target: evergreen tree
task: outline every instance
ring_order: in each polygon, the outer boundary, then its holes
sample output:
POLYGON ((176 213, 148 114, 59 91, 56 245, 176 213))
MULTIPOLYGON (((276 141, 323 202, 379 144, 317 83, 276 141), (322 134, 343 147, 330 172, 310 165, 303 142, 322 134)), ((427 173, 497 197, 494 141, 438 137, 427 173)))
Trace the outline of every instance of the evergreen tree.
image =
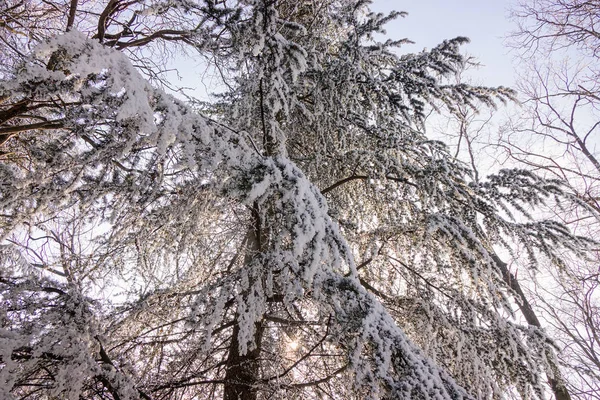
MULTIPOLYGON (((527 247, 533 265, 540 256, 558 263, 565 252, 583 255, 589 242, 556 223, 535 220, 529 212, 547 199, 568 198, 558 181, 544 180, 525 170, 509 170, 473 183, 469 168, 449 155, 443 143, 429 140, 422 132, 427 109, 438 103, 446 107, 492 105, 512 97, 511 90, 443 83, 466 62, 458 51, 465 37, 446 41, 428 52, 398 55, 402 41, 376 41, 385 23, 404 14, 370 14, 367 0, 273 1, 110 1, 107 7, 91 2, 53 8, 64 15, 64 25, 41 26, 18 19, 25 2, 9 4, 1 14, 11 59, 0 81, 0 209, 2 248, 0 291, 5 308, 0 329, 0 394, 7 399, 35 398, 98 399, 419 398, 428 399, 544 397, 546 379, 554 389, 562 387, 551 340, 539 327, 523 325, 514 313, 515 306, 528 310, 495 251, 501 248, 509 255, 515 241, 527 247), (199 108, 166 94, 158 85, 164 80, 145 57, 170 43, 194 49, 220 72, 227 91, 215 102, 199 108), (26 40, 16 36, 25 28, 31 32, 26 40)), ((30 3, 29 13, 50 5, 30 3)))

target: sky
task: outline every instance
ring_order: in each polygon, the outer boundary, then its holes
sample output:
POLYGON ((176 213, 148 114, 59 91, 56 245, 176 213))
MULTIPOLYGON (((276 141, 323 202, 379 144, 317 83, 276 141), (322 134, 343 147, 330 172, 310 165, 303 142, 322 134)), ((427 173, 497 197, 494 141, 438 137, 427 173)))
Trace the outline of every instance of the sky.
POLYGON ((505 38, 515 27, 514 23, 508 19, 510 8, 516 5, 516 0, 421 0, 417 1, 375 0, 372 6, 373 11, 384 12, 395 10, 408 12, 408 16, 391 22, 386 27, 387 35, 392 38, 407 38, 416 43, 405 47, 407 52, 417 52, 426 48, 431 48, 446 39, 462 36, 470 37, 471 43, 464 46, 464 51, 478 60, 483 66, 477 71, 471 72, 474 82, 488 86, 514 86, 514 71, 509 50, 504 44, 505 38))

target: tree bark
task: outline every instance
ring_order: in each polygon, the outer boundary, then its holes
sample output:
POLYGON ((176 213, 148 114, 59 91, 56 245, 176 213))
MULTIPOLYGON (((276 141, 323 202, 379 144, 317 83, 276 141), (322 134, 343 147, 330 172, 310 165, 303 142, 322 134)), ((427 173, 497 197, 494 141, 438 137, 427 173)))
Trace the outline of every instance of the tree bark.
POLYGON ((257 347, 243 355, 239 353, 239 324, 235 324, 233 330, 233 337, 230 346, 225 377, 224 396, 224 400, 256 400, 258 392, 256 385, 259 375, 261 345, 262 335, 264 329, 261 322, 257 322, 255 328, 256 330, 254 340, 257 347))

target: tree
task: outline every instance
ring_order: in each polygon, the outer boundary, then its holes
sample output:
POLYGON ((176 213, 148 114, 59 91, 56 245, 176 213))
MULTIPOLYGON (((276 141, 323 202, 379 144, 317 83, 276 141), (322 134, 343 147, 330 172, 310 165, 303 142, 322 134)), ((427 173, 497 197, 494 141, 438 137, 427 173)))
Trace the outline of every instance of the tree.
MULTIPOLYGON (((435 134, 445 140, 454 153, 454 158, 463 160, 470 165, 474 181, 478 182, 481 175, 480 171, 498 168, 498 164, 503 165, 499 159, 498 144, 495 140, 495 124, 499 118, 496 109, 482 110, 458 106, 435 118, 439 125, 435 130, 435 134)), ((491 254, 497 267, 502 273, 504 283, 512 289, 512 293, 519 309, 520 319, 534 329, 543 330, 548 324, 553 325, 554 321, 547 322, 545 318, 546 310, 537 302, 545 302, 549 296, 540 296, 540 293, 529 289, 548 285, 547 275, 539 274, 540 265, 544 265, 544 272, 557 275, 556 271, 564 269, 563 261, 556 263, 537 263, 536 268, 531 268, 531 259, 520 255, 524 252, 530 253, 529 249, 516 247, 507 264, 497 254, 491 254), (519 269, 526 272, 517 278, 519 269)), ((566 381, 556 361, 550 356, 545 367, 549 385, 556 399, 570 399, 572 391, 559 383, 566 381)), ((546 212, 550 209, 554 211, 562 205, 549 201, 547 204, 538 204, 536 208, 531 210, 539 214, 546 212)), ((464 70, 458 71, 456 78, 457 83, 462 82, 470 65, 466 65, 464 70)), ((572 208, 580 208, 581 204, 574 202, 572 208)), ((512 161, 512 165, 522 167, 519 162, 512 161)), ((564 350, 558 354, 564 358, 564 350)), ((435 125, 428 121, 430 127, 435 125)), ((555 337, 552 332, 549 337, 555 337)), ((564 349, 566 345, 559 348, 564 349)))
MULTIPOLYGON (((521 111, 507 121, 495 143, 498 155, 513 165, 531 170, 544 177, 560 179, 568 183, 569 190, 585 204, 556 204, 542 212, 567 225, 576 233, 595 238, 598 233, 598 189, 599 169, 597 148, 598 118, 598 32, 595 25, 599 8, 595 1, 534 0, 521 3, 513 12, 514 21, 518 24, 517 31, 512 35, 510 44, 519 55, 521 74, 518 85, 522 101, 521 111)), ((563 350, 559 354, 569 392, 576 398, 599 398, 597 383, 600 372, 596 356, 598 321, 594 316, 599 306, 597 300, 597 253, 592 253, 588 259, 566 257, 560 268, 542 263, 541 268, 532 271, 515 259, 510 263, 512 270, 519 270, 524 291, 542 322, 563 350)))
MULTIPOLYGON (((530 218, 526 210, 556 196, 577 202, 562 190, 560 182, 541 178, 525 170, 506 170, 485 180, 472 181, 469 167, 455 160, 441 142, 429 140, 422 132, 427 106, 439 102, 450 109, 495 104, 513 96, 510 90, 441 83, 443 77, 454 74, 465 61, 458 50, 465 38, 449 40, 425 53, 398 55, 393 51, 405 41, 376 42, 372 37, 397 15, 371 14, 365 1, 265 1, 207 2, 112 2, 99 13, 94 2, 64 8, 66 34, 38 32, 38 44, 29 56, 15 55, 0 84, 2 151, 0 203, 4 243, 0 287, 6 309, 1 328, 0 390, 5 398, 134 399, 197 398, 249 399, 268 398, 499 398, 514 392, 524 397, 543 396, 545 375, 553 382, 552 390, 565 386, 545 365, 556 365, 552 341, 540 327, 523 326, 514 317, 513 307, 527 307, 517 298, 506 265, 498 261, 495 248, 513 249, 513 241, 526 245, 532 260, 547 259, 558 262, 564 254, 584 255, 590 242, 554 222, 530 218), (154 40, 192 46, 221 73, 227 91, 200 113, 149 83, 133 64, 154 40), (170 35, 171 13, 192 22, 193 28, 170 35)), ((147 78, 155 76, 146 62, 140 68, 147 78)))
POLYGON ((578 191, 582 199, 598 210, 596 188, 600 164, 597 158, 595 136, 598 126, 597 120, 599 72, 597 68, 599 36, 594 24, 599 7, 595 2, 583 1, 541 0, 522 4, 514 13, 515 20, 520 24, 513 37, 520 49, 524 61, 528 67, 520 82, 521 92, 525 95, 528 119, 509 130, 541 142, 548 142, 543 150, 523 148, 523 144, 508 137, 503 141, 513 149, 510 154, 521 162, 570 182, 578 191))

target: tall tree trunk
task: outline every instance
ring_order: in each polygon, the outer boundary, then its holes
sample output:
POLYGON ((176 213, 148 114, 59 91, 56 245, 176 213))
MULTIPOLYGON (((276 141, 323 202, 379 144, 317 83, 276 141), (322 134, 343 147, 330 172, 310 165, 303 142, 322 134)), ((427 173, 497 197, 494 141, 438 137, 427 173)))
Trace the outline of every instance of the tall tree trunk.
POLYGON ((224 400, 256 400, 258 393, 256 383, 259 377, 259 372, 260 362, 259 358, 261 350, 262 333, 264 329, 261 322, 257 322, 255 335, 254 339, 256 344, 255 348, 243 355, 239 353, 239 324, 235 324, 233 330, 233 337, 230 346, 226 367, 224 394, 224 400))
MULTIPOLYGON (((521 312, 529 325, 541 328, 541 324, 535 312, 528 301, 517 279, 509 270, 507 264, 500 259, 497 255, 492 253, 492 258, 500 270, 504 280, 507 284, 514 292, 521 312)), ((548 358, 549 366, 552 371, 547 371, 549 385, 550 385, 556 400, 571 400, 570 394, 564 384, 564 380, 558 366, 553 361, 549 356, 548 358)))
MULTIPOLYGON (((240 343, 239 339, 240 329, 238 321, 238 316, 236 313, 226 366, 223 400, 256 400, 258 392, 257 383, 259 378, 260 366, 260 357, 263 333, 264 330, 263 321, 257 321, 255 324, 255 333, 254 337, 255 347, 244 354, 240 354, 240 343)), ((249 265, 258 253, 264 250, 267 234, 263 226, 258 205, 255 203, 252 209, 253 225, 249 230, 247 237, 247 243, 246 254, 244 260, 244 266, 249 265)))

